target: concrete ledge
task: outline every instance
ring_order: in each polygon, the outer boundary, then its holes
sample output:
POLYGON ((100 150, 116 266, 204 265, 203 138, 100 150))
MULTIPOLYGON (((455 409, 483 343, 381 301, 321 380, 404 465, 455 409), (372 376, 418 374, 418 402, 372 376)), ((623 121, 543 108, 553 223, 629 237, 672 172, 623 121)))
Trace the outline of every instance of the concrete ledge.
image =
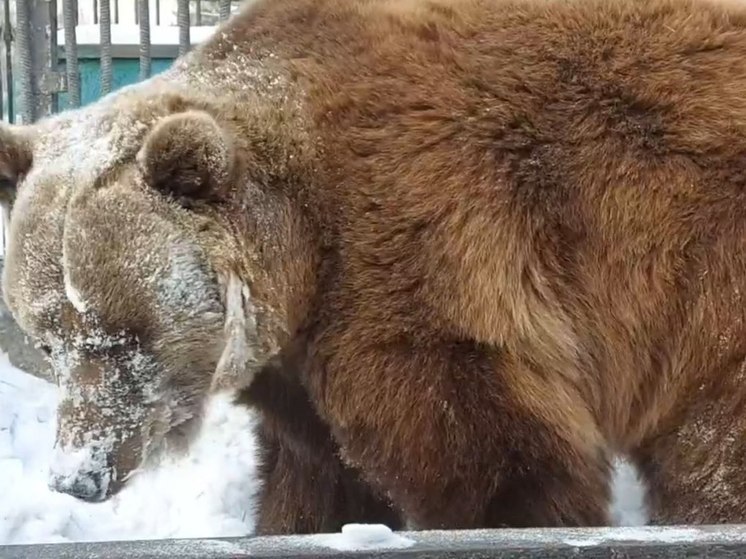
POLYGON ((340 534, 304 536, 113 542, 38 545, 0 546, 0 559, 153 559, 173 558, 196 559, 261 558, 313 559, 349 557, 360 558, 415 559, 477 559, 638 558, 661 558, 706 557, 710 559, 746 557, 746 525, 623 528, 547 529, 460 531, 404 532, 391 536, 389 547, 370 545, 368 549, 350 549, 350 541, 340 534))
MULTIPOLYGON (((11 364, 23 371, 48 381, 54 382, 51 368, 41 352, 34 346, 17 325, 6 305, 0 292, 0 349, 8 354, 8 358, 11 364)), ((2 266, 3 260, 0 256, 0 275, 2 272, 2 266)))

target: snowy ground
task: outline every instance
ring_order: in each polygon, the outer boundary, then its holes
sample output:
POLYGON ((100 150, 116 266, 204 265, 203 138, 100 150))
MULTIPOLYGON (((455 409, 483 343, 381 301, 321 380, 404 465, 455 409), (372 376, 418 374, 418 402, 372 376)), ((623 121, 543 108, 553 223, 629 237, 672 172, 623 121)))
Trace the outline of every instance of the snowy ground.
MULTIPOLYGON (((252 533, 254 521, 252 506, 257 486, 254 476, 254 444, 251 434, 251 417, 247 411, 233 406, 223 397, 211 402, 204 429, 186 458, 166 460, 159 468, 142 474, 115 498, 100 504, 87 504, 47 489, 47 469, 52 450, 57 392, 53 385, 22 372, 10 365, 5 354, 0 354, 0 543, 38 543, 74 541, 141 539, 183 537, 225 537, 252 533)), ((632 470, 623 465, 618 471, 615 487, 614 519, 616 524, 637 525, 645 523, 639 485, 632 470)))

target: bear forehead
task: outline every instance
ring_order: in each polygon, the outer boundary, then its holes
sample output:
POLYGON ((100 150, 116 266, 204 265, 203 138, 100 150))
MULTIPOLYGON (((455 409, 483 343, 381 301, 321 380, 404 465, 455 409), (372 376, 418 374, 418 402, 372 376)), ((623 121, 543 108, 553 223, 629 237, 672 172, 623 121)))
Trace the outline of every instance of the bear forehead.
MULTIPOLYGON (((41 122, 34 127, 33 164, 20 187, 11 220, 11 241, 13 282, 6 284, 30 320, 57 310, 68 299, 75 304, 86 286, 71 284, 71 275, 80 278, 80 271, 94 261, 100 277, 137 276, 137 267, 148 268, 155 258, 153 252, 172 244, 175 231, 173 225, 161 217, 146 196, 125 184, 122 188, 97 187, 97 179, 119 166, 132 162, 146 132, 158 118, 147 101, 132 100, 119 103, 114 100, 67 112, 41 122), (105 257, 95 246, 102 235, 117 235, 129 238, 105 257), (162 241, 161 247, 155 247, 147 238, 153 235, 162 241), (119 262, 126 253, 127 261, 119 262)), ((175 250, 173 260, 181 253, 175 250)), ((197 260, 191 254, 187 261, 197 260)), ((90 286, 96 288, 96 282, 92 280, 90 286)))
POLYGON ((74 186, 84 185, 112 167, 123 159, 134 155, 141 145, 147 131, 162 117, 169 112, 169 101, 183 92, 179 82, 167 79, 173 72, 165 72, 147 80, 123 87, 87 106, 63 112, 45 119, 31 126, 32 138, 33 165, 27 178, 30 183, 34 177, 41 181, 49 173, 68 176, 75 179, 74 186))
POLYGON ((124 157, 133 155, 139 147, 146 132, 155 121, 155 117, 147 117, 138 113, 134 108, 127 109, 105 104, 60 115, 43 122, 37 129, 33 144, 33 164, 23 186, 28 186, 36 181, 42 181, 51 173, 57 176, 67 176, 75 181, 71 186, 84 185, 120 161, 124 157))
POLYGON ((161 105, 159 93, 162 88, 155 88, 155 93, 141 91, 146 82, 122 89, 86 107, 66 111, 30 126, 32 165, 21 182, 11 220, 19 232, 32 228, 40 232, 42 242, 54 228, 61 232, 62 222, 70 212, 77 198, 89 196, 109 173, 132 163, 148 131, 168 109, 161 105))
POLYGON ((147 127, 129 115, 113 115, 103 107, 94 107, 57 116, 41 123, 34 130, 32 149, 33 164, 21 182, 11 218, 11 228, 19 234, 10 236, 12 241, 24 252, 34 252, 39 254, 39 258, 27 258, 27 264, 40 263, 46 253, 60 251, 65 222, 75 195, 83 195, 93 189, 98 177, 115 166, 124 157, 126 152, 136 149, 135 135, 138 129, 147 127))

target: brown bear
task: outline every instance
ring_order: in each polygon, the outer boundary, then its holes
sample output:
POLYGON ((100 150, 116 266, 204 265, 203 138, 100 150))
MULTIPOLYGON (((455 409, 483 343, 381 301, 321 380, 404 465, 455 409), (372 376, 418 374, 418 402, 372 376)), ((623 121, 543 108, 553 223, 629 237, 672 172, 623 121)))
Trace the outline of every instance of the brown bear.
POLYGON ((645 476, 654 522, 711 523, 746 521, 746 375, 746 83, 746 6, 712 0, 261 0, 251 4, 167 72, 79 110, 1 132, 0 163, 6 199, 13 201, 4 278, 5 299, 22 328, 47 350, 63 391, 52 485, 84 499, 99 500, 117 492, 158 447, 189 439, 209 390, 241 388, 243 401, 261 409, 265 463, 259 530, 266 533, 331 530, 343 521, 379 521, 422 529, 607 524, 611 454, 629 454, 645 476))

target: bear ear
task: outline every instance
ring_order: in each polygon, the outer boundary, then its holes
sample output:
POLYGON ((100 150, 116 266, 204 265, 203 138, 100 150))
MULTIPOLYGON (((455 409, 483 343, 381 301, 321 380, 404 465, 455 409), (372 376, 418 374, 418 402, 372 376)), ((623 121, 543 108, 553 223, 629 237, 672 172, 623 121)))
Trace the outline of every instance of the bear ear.
POLYGON ((32 151, 29 139, 22 131, 20 127, 0 123, 0 207, 9 212, 15 200, 18 184, 23 176, 29 171, 32 163, 32 151))
POLYGON ((145 138, 144 143, 137 156, 137 160, 146 181, 151 187, 181 198, 210 198, 222 190, 228 185, 233 170, 235 158, 233 144, 228 135, 211 115, 201 111, 188 111, 167 116, 157 123, 145 138))

